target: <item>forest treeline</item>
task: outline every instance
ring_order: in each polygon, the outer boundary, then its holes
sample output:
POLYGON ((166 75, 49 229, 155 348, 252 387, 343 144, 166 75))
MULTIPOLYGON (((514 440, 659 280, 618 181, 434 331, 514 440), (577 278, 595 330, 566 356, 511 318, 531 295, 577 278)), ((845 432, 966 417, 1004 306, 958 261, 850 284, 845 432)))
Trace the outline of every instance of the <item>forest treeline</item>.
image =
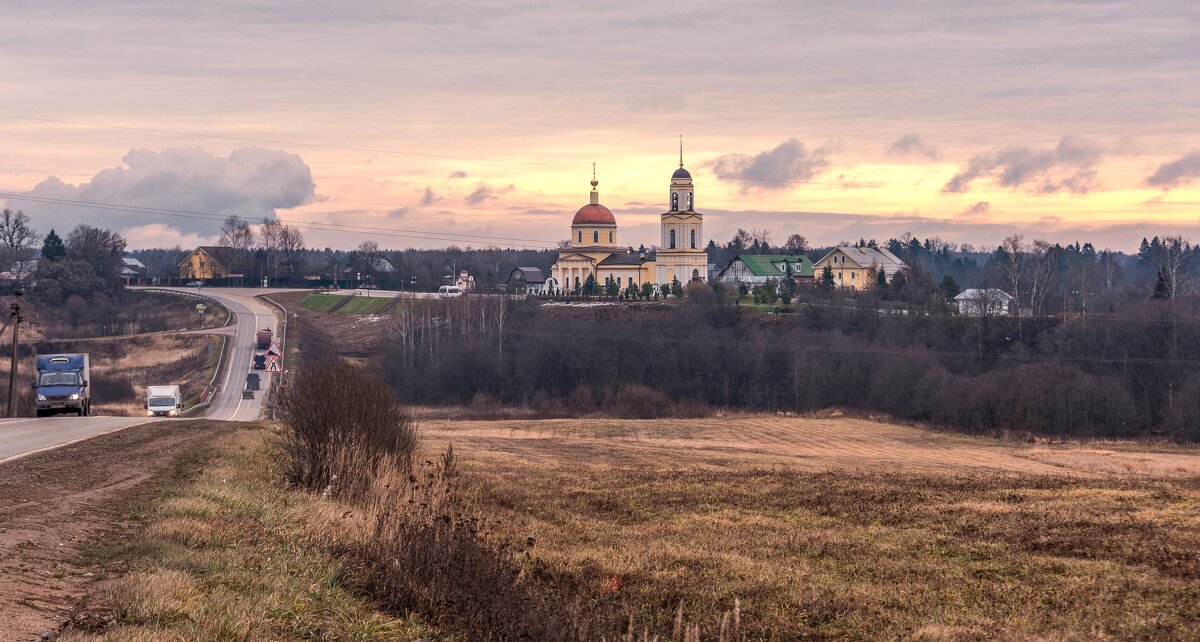
POLYGON ((727 296, 686 297, 673 304, 579 308, 538 306, 534 302, 481 298, 413 303, 397 311, 396 319, 379 341, 375 363, 404 402, 421 405, 516 406, 546 415, 601 414, 626 417, 690 416, 725 409, 801 413, 833 407, 880 413, 976 433, 1023 432, 1047 435, 1117 437, 1160 435, 1194 442, 1200 434, 1200 307, 1195 300, 1149 300, 1101 314, 1064 318, 962 318, 947 313, 885 313, 867 307, 797 304, 794 314, 764 315, 737 308, 727 296))

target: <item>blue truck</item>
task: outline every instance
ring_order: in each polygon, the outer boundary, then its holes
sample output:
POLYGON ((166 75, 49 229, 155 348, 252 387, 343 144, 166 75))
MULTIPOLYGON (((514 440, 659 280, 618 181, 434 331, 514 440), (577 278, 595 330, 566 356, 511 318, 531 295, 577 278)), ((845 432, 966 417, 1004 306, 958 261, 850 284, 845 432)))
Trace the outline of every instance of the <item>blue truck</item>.
POLYGON ((37 378, 33 383, 36 396, 36 413, 38 417, 64 412, 73 412, 81 416, 90 415, 90 363, 88 354, 56 354, 38 356, 36 360, 37 378))

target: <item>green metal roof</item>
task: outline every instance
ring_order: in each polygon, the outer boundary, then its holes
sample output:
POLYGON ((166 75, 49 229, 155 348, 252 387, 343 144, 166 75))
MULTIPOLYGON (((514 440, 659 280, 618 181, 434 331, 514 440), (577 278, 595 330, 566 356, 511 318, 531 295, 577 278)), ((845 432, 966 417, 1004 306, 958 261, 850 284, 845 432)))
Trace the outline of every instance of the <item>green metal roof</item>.
POLYGON ((806 255, 760 255, 744 254, 738 256, 736 260, 741 261, 756 276, 761 276, 777 278, 786 278, 786 265, 791 264, 794 277, 810 277, 814 275, 813 262, 806 255))

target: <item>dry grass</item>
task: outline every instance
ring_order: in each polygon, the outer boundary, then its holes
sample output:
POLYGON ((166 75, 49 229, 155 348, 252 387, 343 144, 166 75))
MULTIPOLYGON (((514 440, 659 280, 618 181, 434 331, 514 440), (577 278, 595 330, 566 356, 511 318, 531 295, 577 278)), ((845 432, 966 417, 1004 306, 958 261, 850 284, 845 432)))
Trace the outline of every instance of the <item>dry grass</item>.
POLYGON ((453 440, 481 513, 487 515, 495 535, 517 543, 536 536, 537 568, 548 577, 584 577, 584 590, 601 596, 615 579, 627 605, 660 624, 680 600, 700 623, 714 623, 740 596, 746 630, 765 639, 1151 639, 1190 639, 1200 619, 1200 484, 1196 455, 1186 451, 1143 453, 1122 448, 1021 446, 858 420, 758 418, 731 420, 656 421, 426 422, 422 436, 433 444, 453 440))
POLYGON ((120 573, 99 582, 61 641, 65 642, 146 640, 323 640, 336 641, 411 640, 432 636, 429 629, 412 620, 385 615, 357 594, 347 583, 354 573, 345 563, 310 544, 311 534, 336 529, 342 513, 330 500, 282 488, 273 477, 269 452, 261 430, 244 430, 216 442, 198 478, 186 483, 145 510, 146 527, 131 538, 106 543, 93 553, 93 558, 120 573))
POLYGON ((1193 448, 1148 448, 1126 443, 1049 445, 1016 443, 929 430, 868 419, 749 416, 651 420, 579 419, 478 421, 423 419, 422 437, 438 448, 451 441, 465 453, 484 453, 521 462, 551 464, 577 460, 623 467, 686 468, 777 467, 813 471, 825 470, 914 472, 963 475, 998 472, 1090 476, 1129 473, 1153 476, 1200 476, 1200 450, 1193 448))

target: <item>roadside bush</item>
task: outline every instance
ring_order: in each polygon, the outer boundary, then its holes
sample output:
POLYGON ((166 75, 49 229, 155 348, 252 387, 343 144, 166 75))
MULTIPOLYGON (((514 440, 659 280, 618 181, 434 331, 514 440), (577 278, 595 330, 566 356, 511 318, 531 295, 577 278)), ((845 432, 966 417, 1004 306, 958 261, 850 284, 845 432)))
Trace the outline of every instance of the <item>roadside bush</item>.
POLYGON ((382 378, 361 367, 330 360, 303 369, 282 394, 278 414, 282 425, 279 434, 283 475, 292 484, 311 490, 320 490, 351 498, 358 497, 367 490, 375 477, 385 470, 409 470, 419 444, 415 423, 382 378))

